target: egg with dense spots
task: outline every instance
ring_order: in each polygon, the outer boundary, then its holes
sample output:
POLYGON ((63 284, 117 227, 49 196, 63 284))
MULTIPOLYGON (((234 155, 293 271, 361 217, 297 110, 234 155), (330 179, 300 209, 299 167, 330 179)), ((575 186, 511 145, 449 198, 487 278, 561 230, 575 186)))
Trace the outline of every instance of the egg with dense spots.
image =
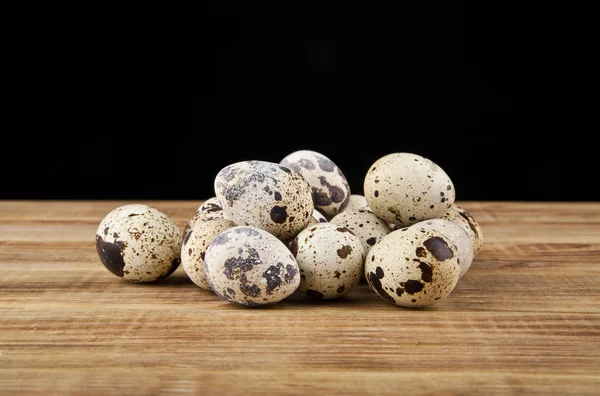
POLYGON ((454 289, 459 279, 460 269, 456 245, 437 229, 427 229, 417 224, 391 232, 382 238, 366 255, 364 269, 366 279, 371 289, 383 299, 393 304, 405 307, 420 307, 432 305, 449 295, 454 289))
POLYGON ((298 287, 300 282, 299 267, 293 255, 283 242, 271 234, 259 228, 251 226, 236 226, 227 229, 214 237, 206 250, 204 257, 204 270, 207 281, 214 292, 225 300, 234 304, 252 307, 262 306, 278 302, 293 294, 298 287))
POLYGON ((96 232, 96 250, 102 264, 113 274, 132 282, 152 282, 169 276, 179 267, 182 236, 176 224, 169 216, 155 208, 142 204, 126 204, 111 210, 101 221, 96 232))
POLYGON ((311 187, 314 206, 328 219, 340 212, 348 205, 351 194, 348 182, 344 174, 338 166, 328 157, 318 152, 310 150, 298 150, 287 155, 279 163, 301 174, 307 181, 311 187))
POLYGON ((365 198, 370 209, 380 218, 389 223, 405 227, 427 219, 440 218, 454 202, 455 198, 454 184, 443 169, 431 160, 416 154, 406 153, 391 153, 380 158, 371 165, 364 179, 363 189, 365 198))
POLYGON ((347 228, 330 222, 323 222, 308 227, 299 233, 293 241, 290 248, 297 261, 300 271, 301 279, 299 288, 310 298, 318 300, 339 298, 347 294, 360 282, 364 260, 364 250, 361 240, 347 228))
POLYGON ((265 161, 252 160, 238 162, 222 168, 217 174, 214 181, 215 196, 222 207, 224 217, 239 225, 247 225, 262 229, 274 235, 287 243, 293 239, 309 222, 315 208, 312 199, 312 191, 306 180, 298 173, 282 165, 265 161))

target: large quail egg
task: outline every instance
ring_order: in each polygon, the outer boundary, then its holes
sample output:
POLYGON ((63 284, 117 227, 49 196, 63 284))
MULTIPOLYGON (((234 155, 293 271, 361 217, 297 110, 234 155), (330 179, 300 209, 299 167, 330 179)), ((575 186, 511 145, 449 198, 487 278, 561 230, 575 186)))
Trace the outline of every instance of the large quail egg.
POLYGON ((454 202, 455 198, 454 185, 444 170, 432 161, 422 156, 410 153, 391 153, 380 158, 373 163, 367 172, 364 181, 364 195, 371 210, 380 218, 389 223, 405 226, 411 225, 423 220, 441 217, 454 202))
POLYGON ((234 227, 236 224, 229 220, 221 218, 216 218, 207 220, 195 222, 187 231, 184 235, 181 251, 181 264, 185 272, 194 283, 201 288, 207 290, 211 290, 209 283, 206 279, 204 265, 204 259, 208 246, 216 236, 227 229, 234 227))
POLYGON ((412 226, 391 232, 385 236, 374 246, 370 250, 365 259, 365 275, 370 288, 382 298, 390 303, 405 307, 421 307, 431 305, 448 296, 454 289, 459 279, 460 269, 456 248, 450 239, 438 231, 425 229, 416 224, 412 226))
POLYGON ((238 225, 248 225, 262 229, 274 235, 283 241, 289 242, 307 225, 315 209, 312 198, 312 191, 309 185, 302 175, 282 165, 266 161, 253 160, 237 162, 221 169, 216 176, 214 183, 214 187, 217 199, 221 203, 225 218, 229 219, 238 225))
POLYGON ((329 219, 345 208, 349 201, 351 193, 349 185, 345 176, 339 167, 330 159, 324 155, 318 152, 310 150, 299 150, 289 154, 280 161, 280 164, 294 170, 302 175, 310 185, 315 208, 321 212, 329 219))
POLYGON ((441 218, 449 220, 461 226, 471 239, 473 243, 474 252, 474 256, 476 256, 482 248, 484 239, 481 227, 475 219, 469 213, 466 209, 456 204, 452 204, 451 206, 441 218))
POLYGON ((300 282, 298 264, 288 248, 282 241, 266 231, 252 226, 236 226, 227 229, 216 236, 209 245, 204 256, 205 276, 212 290, 218 295, 229 302, 246 306, 255 307, 279 302, 294 293, 300 282))
POLYGON ((300 269, 301 279, 299 289, 314 300, 341 298, 348 293, 360 282, 363 268, 364 250, 360 239, 345 227, 330 222, 316 224, 301 231, 291 243, 291 249, 300 269))
POLYGON ((459 279, 464 276, 471 266, 474 257, 473 242, 462 227, 455 223, 445 219, 429 219, 416 224, 416 225, 424 229, 429 230, 438 231, 446 236, 456 247, 457 257, 460 267, 459 279))
POLYGON ((132 282, 152 282, 167 277, 175 271, 180 264, 180 252, 182 241, 182 236, 175 222, 167 215, 155 208, 142 204, 127 204, 118 207, 109 212, 101 221, 96 232, 96 249, 99 257, 104 266, 113 274, 132 282))

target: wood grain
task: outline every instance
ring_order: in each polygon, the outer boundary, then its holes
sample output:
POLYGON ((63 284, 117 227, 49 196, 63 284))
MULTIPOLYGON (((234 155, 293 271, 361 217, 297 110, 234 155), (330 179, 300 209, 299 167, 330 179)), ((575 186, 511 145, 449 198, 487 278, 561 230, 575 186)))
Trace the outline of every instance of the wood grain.
MULTIPOLYGON (((173 394, 290 394, 377 394, 488 395, 493 394, 600 395, 600 203, 458 202, 480 222, 486 243, 468 272, 448 298, 427 309, 407 309, 388 304, 362 283, 341 301, 315 302, 297 294, 272 307, 255 309, 234 306, 195 286, 180 268, 170 277, 154 284, 131 284, 112 275, 101 265, 95 250, 94 233, 101 218, 124 201, 0 201, 0 394, 138 395, 173 394)), ((144 201, 172 217, 182 229, 201 201, 144 201)))

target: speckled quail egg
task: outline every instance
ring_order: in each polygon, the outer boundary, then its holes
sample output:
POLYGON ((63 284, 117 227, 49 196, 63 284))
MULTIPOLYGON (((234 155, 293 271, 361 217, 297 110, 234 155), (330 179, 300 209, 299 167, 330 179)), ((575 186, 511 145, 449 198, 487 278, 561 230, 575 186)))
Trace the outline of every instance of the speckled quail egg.
POLYGON ((316 224, 301 231, 292 242, 291 249, 300 269, 301 279, 299 289, 311 298, 315 300, 340 298, 350 292, 361 280, 364 258, 364 250, 360 239, 345 227, 330 222, 316 224))
POLYGON ((389 223, 388 226, 391 230, 392 231, 399 230, 397 229, 405 228, 404 226, 392 223, 389 223))
POLYGON ((365 196, 361 194, 351 194, 350 197, 348 204, 344 210, 345 211, 360 209, 370 210, 370 209, 366 200, 365 196))
POLYGON ((475 219, 469 213, 466 209, 456 204, 452 204, 450 208, 441 216, 442 219, 446 219, 456 223, 457 224, 462 227, 472 240, 474 249, 474 256, 476 256, 482 248, 484 239, 481 227, 475 219))
POLYGON ((207 199, 199 206, 198 211, 205 213, 205 218, 202 219, 206 220, 217 218, 223 218, 224 215, 222 211, 222 206, 216 197, 212 197, 207 199))
POLYGON ((221 169, 215 177, 214 186, 217 199, 222 205, 224 217, 239 225, 249 225, 265 230, 285 242, 291 241, 308 223, 315 207, 312 198, 312 191, 309 185, 302 175, 282 165, 266 161, 250 160, 231 164, 221 169))
POLYGON ((96 249, 101 262, 113 274, 132 282, 152 282, 166 277, 173 273, 180 265, 180 252, 182 241, 182 236, 175 222, 167 215, 155 208, 142 204, 127 204, 118 207, 109 212, 101 221, 96 232, 96 249))
POLYGON ((423 220, 441 217, 455 200, 454 185, 444 170, 432 161, 419 155, 408 153, 391 153, 380 158, 373 163, 365 175, 363 188, 365 197, 370 208, 376 215, 387 222, 404 226, 408 226, 423 220))
POLYGON ((252 307, 262 306, 278 302, 293 294, 299 286, 300 280, 298 264, 288 248, 282 241, 266 231, 252 226, 235 226, 224 231, 217 235, 208 246, 204 258, 205 272, 206 278, 212 290, 223 299, 235 304, 252 307))
POLYGON ((346 207, 349 201, 351 193, 349 185, 344 174, 338 166, 330 159, 324 155, 318 152, 310 150, 299 150, 289 154, 280 161, 280 164, 292 169, 302 175, 310 185, 315 208, 325 215, 328 220, 346 207))
POLYGON ((328 222, 328 220, 322 213, 315 209, 306 227, 310 225, 311 225, 324 222, 328 222))
MULTIPOLYGON (((328 222, 328 220, 322 213, 315 209, 313 212, 313 214, 310 219, 309 223, 304 227, 307 228, 315 224, 324 223, 324 222, 328 222)), ((290 249, 293 242, 293 238, 292 240, 288 241, 287 244, 290 249)))
POLYGON ((212 197, 205 200, 197 209, 192 218, 189 219, 186 224, 183 233, 184 237, 187 232, 196 222, 201 221, 205 221, 218 218, 224 218, 224 213, 221 206, 216 197, 212 197))
POLYGON ((237 225, 229 220, 221 218, 216 218, 203 221, 195 222, 184 235, 181 250, 181 264, 185 272, 194 283, 201 288, 207 290, 211 290, 209 283, 206 279, 204 267, 204 259, 206 251, 209 245, 216 236, 222 232, 237 225))
POLYGON ((375 215, 372 211, 364 209, 356 209, 354 210, 346 210, 338 214, 331 219, 330 222, 346 227, 353 233, 360 238, 362 244, 366 255, 371 248, 373 246, 384 236, 388 234, 391 230, 387 223, 375 215))
POLYGON ((460 265, 459 279, 463 277, 470 268, 474 258, 473 243, 469 236, 461 226, 451 221, 444 219, 431 219, 420 222, 415 225, 427 230, 438 231, 447 237, 455 246, 457 254, 457 258, 460 265))
POLYGON ((374 246, 370 250, 365 259, 365 274, 369 287, 386 301, 404 307, 420 307, 432 305, 449 295, 455 287, 459 279, 460 269, 456 248, 448 238, 438 231, 424 229, 417 224, 412 226, 393 231, 385 236, 374 246))

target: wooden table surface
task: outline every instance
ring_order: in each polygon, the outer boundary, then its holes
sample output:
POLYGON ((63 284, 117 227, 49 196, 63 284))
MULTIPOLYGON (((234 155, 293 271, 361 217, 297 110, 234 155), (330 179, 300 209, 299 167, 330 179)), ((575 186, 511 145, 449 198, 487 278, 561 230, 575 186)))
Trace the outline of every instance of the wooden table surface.
MULTIPOLYGON (((340 301, 312 301, 298 294, 265 309, 237 307, 192 284, 181 267, 171 277, 153 284, 132 284, 111 274, 101 265, 95 249, 95 230, 107 212, 128 201, 0 201, 0 394, 79 394, 84 395, 145 394, 344 394, 412 394, 470 395, 475 394, 539 394, 600 395, 600 203, 544 203, 460 202, 480 224, 486 241, 470 270, 448 298, 427 309, 411 309, 394 306, 375 295, 364 282, 340 301)), ((151 205, 171 216, 182 229, 202 201, 135 201, 151 205)))

